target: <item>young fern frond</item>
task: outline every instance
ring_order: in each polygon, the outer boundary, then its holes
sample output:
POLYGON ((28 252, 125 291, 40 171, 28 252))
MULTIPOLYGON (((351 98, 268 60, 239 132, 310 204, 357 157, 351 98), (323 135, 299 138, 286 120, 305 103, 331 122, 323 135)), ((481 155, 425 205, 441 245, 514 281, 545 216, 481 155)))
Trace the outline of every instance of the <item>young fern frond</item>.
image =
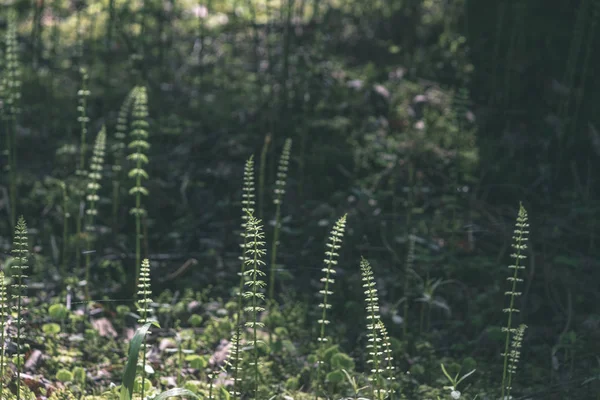
POLYGON ((113 164, 112 168, 113 174, 113 195, 112 204, 113 232, 116 233, 118 225, 118 218, 120 195, 120 189, 123 166, 125 159, 125 150, 126 146, 125 142, 129 125, 129 117, 137 87, 129 92, 118 113, 117 122, 115 129, 114 140, 111 150, 113 155, 113 164))
POLYGON ((23 364, 24 350, 23 346, 24 326, 24 320, 21 315, 26 311, 24 300, 25 294, 27 287, 25 283, 27 264, 29 254, 27 232, 27 227, 23 216, 20 216, 16 224, 12 251, 14 260, 11 266, 13 281, 12 288, 13 292, 12 296, 14 304, 13 311, 15 315, 16 331, 16 336, 15 340, 17 351, 16 359, 17 389, 17 400, 20 400, 21 373, 23 364))
POLYGON ((136 231, 136 272, 135 276, 138 277, 139 273, 141 253, 141 242, 142 236, 141 221, 146 212, 142 205, 141 201, 142 195, 147 196, 149 191, 142 184, 142 179, 148 179, 148 174, 143 167, 148 163, 148 159, 145 153, 149 148, 148 137, 148 118, 147 95, 145 87, 138 87, 134 95, 134 99, 132 117, 131 141, 128 146, 132 153, 126 157, 135 166, 129 172, 128 177, 134 179, 134 186, 130 189, 129 194, 135 196, 135 207, 129 211, 135 217, 136 231))
POLYGON ((380 320, 377 290, 375 286, 375 281, 370 264, 365 258, 361 258, 360 265, 365 297, 367 316, 367 334, 368 340, 367 349, 369 357, 367 363, 371 365, 369 380, 372 384, 371 390, 373 399, 379 400, 383 400, 384 391, 382 388, 382 375, 384 371, 382 367, 383 350, 382 335, 380 328, 380 320))
POLYGON ((278 166, 277 175, 274 192, 274 203, 276 207, 274 231, 272 244, 270 268, 269 291, 269 301, 272 302, 274 298, 274 293, 276 273, 276 265, 277 249, 279 242, 279 236, 281 224, 281 206, 285 189, 290 156, 291 152, 292 141, 289 137, 285 142, 280 158, 278 166))
POLYGON ((505 339, 505 348, 502 354, 504 358, 501 393, 501 399, 505 399, 505 392, 510 390, 507 386, 507 378, 509 383, 511 379, 507 374, 509 369, 508 364, 510 355, 509 350, 509 346, 511 334, 517 333, 517 329, 512 327, 513 313, 518 313, 520 310, 516 308, 515 299, 522 294, 517 291, 517 284, 523 281, 519 276, 519 270, 524 269, 522 262, 526 257, 523 253, 527 248, 528 232, 528 218, 526 210, 521 203, 516 221, 512 246, 514 253, 510 255, 514 260, 514 264, 508 266, 513 271, 512 275, 507 278, 511 285, 511 290, 504 293, 509 297, 509 304, 508 308, 503 309, 503 312, 508 313, 507 325, 501 329, 506 334, 505 339))
POLYGON ((346 224, 347 214, 344 214, 335 224, 331 231, 326 247, 324 263, 325 265, 322 269, 324 276, 321 280, 323 287, 319 293, 323 298, 319 306, 321 310, 321 316, 318 322, 320 328, 318 340, 320 349, 317 356, 316 383, 317 393, 321 383, 321 378, 320 374, 322 361, 321 358, 328 340, 325 334, 326 325, 330 323, 327 317, 327 310, 331 308, 329 301, 329 296, 333 294, 331 290, 331 286, 334 282, 333 277, 337 271, 334 268, 337 264, 346 224))
MULTIPOLYGON (((150 264, 148 259, 144 259, 141 265, 138 280, 138 284, 137 299, 138 307, 137 311, 140 316, 138 322, 141 326, 150 321, 149 320, 149 315, 151 312, 150 304, 152 300, 150 297, 152 293, 150 286, 150 264)), ((142 354, 141 367, 142 378, 141 387, 141 399, 144 399, 145 382, 146 372, 145 374, 146 358, 146 354, 148 349, 148 345, 146 345, 146 338, 151 333, 149 329, 147 333, 144 337, 144 341, 141 347, 142 354)))
POLYGON ((5 46, 6 50, 5 57, 4 75, 2 79, 2 86, 3 92, 2 100, 4 104, 2 116, 6 127, 6 148, 7 160, 6 167, 9 173, 9 186, 10 218, 11 226, 15 228, 17 195, 16 178, 16 138, 17 122, 20 111, 21 85, 21 72, 18 54, 17 25, 17 13, 12 6, 8 11, 7 22, 7 26, 5 38, 5 46))
POLYGON ((100 181, 102 177, 102 171, 104 163, 104 156, 106 144, 106 128, 103 126, 97 135, 92 156, 90 163, 90 171, 88 175, 87 192, 86 198, 88 205, 86 212, 87 219, 86 223, 87 241, 86 266, 85 279, 86 283, 85 290, 86 300, 90 299, 89 293, 90 279, 91 250, 95 239, 95 218, 97 214, 97 209, 96 205, 99 200, 98 191, 101 188, 100 181))
POLYGON ((245 326, 252 329, 251 341, 252 339, 253 360, 251 364, 254 372, 254 398, 258 399, 259 370, 258 335, 258 328, 262 328, 265 325, 259 321, 259 314, 266 310, 260 304, 264 303, 265 299, 263 291, 266 285, 262 278, 266 275, 260 268, 265 265, 263 259, 266 254, 264 247, 265 244, 261 221, 250 215, 247 221, 245 234, 247 243, 245 249, 246 258, 244 261, 246 265, 246 270, 244 273, 248 279, 244 283, 248 290, 242 294, 248 302, 244 310, 249 315, 249 319, 245 324, 245 326))
POLYGON ((527 325, 521 324, 515 331, 511 345, 511 349, 509 355, 509 359, 508 372, 509 372, 507 385, 506 390, 506 395, 507 399, 511 399, 512 381, 512 376, 516 374, 518 363, 520 359, 520 350, 527 325))
POLYGON ((7 324, 8 324, 9 312, 8 300, 6 288, 4 272, 0 270, 0 399, 3 399, 4 383, 4 377, 7 365, 5 361, 5 339, 7 324))

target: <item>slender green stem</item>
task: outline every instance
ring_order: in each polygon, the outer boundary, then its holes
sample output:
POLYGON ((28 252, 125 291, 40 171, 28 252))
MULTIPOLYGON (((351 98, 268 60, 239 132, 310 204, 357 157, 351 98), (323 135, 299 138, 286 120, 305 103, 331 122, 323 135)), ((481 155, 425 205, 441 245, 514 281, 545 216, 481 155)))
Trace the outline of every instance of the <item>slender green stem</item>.
POLYGON ((63 223, 62 242, 61 265, 61 277, 64 281, 66 274, 68 256, 67 252, 68 242, 68 221, 69 219, 68 204, 67 185, 63 182, 61 182, 61 185, 63 197, 63 223))
POLYGON ((266 162, 268 151, 269 145, 271 141, 271 135, 269 132, 265 137, 260 157, 259 173, 258 182, 258 215, 262 220, 264 205, 265 182, 266 168, 266 162))
POLYGON ((275 221, 272 246, 270 265, 269 293, 268 297, 271 304, 273 303, 274 297, 275 278, 276 272, 276 264, 277 250, 279 242, 279 236, 281 224, 281 205, 279 202, 276 206, 275 221))

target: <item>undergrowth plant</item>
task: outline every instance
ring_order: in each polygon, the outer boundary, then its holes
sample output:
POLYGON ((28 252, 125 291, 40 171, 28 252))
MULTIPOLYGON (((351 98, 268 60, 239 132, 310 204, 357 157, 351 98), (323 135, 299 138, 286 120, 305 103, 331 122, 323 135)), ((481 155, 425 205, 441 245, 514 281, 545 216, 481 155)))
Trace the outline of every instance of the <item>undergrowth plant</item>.
POLYGON ((2 102, 4 103, 2 109, 2 117, 5 127, 6 149, 5 151, 7 156, 6 168, 8 172, 9 183, 8 187, 9 195, 9 206, 11 227, 15 228, 17 195, 16 144, 17 135, 16 135, 18 120, 20 113, 21 83, 21 72, 18 54, 17 25, 17 13, 13 7, 8 8, 7 23, 7 27, 5 37, 5 52, 4 69, 2 79, 2 102))
POLYGON ((266 300, 263 291, 266 284, 262 279, 266 275, 261 269, 266 263, 262 260, 266 254, 264 247, 265 244, 261 221, 250 214, 246 224, 246 231, 245 236, 247 242, 244 250, 246 255, 246 271, 243 273, 248 277, 244 285, 248 288, 243 295, 248 302, 244 310, 248 316, 245 326, 251 329, 251 335, 252 361, 250 364, 253 370, 254 399, 258 400, 259 382, 259 351, 258 346, 261 342, 258 338, 258 329, 264 327, 264 323, 259 320, 259 314, 266 310, 261 305, 266 300))
POLYGON ((23 348, 24 328, 24 322, 23 314, 26 312, 25 299, 27 287, 25 280, 27 277, 26 273, 29 254, 27 233, 27 228, 24 217, 20 216, 16 224, 12 251, 14 259, 11 267, 13 282, 11 286, 13 303, 13 312, 15 316, 16 332, 15 342, 17 352, 15 360, 17 393, 16 398, 20 400, 21 388, 21 375, 23 367, 24 347, 23 348))
POLYGON ((9 309, 5 278, 4 272, 0 270, 0 399, 3 399, 4 383, 4 378, 7 365, 5 357, 5 339, 6 331, 10 314, 9 313, 9 309))
POLYGON ((232 382, 232 389, 228 392, 231 396, 232 400, 235 400, 241 398, 242 371, 243 365, 242 367, 243 360, 241 350, 241 325, 237 323, 231 340, 231 348, 228 355, 227 364, 229 366, 232 382))
POLYGON ((382 340, 382 361, 385 366, 384 369, 384 376, 387 380, 390 386, 389 392, 390 399, 394 400, 395 390, 394 385, 396 380, 395 376, 396 370, 394 363, 393 352, 390 338, 387 329, 381 320, 379 322, 379 329, 382 340))
MULTIPOLYGON (((520 329, 512 327, 513 319, 513 315, 520 312, 516 304, 516 298, 522 294, 516 290, 518 283, 524 281, 519 276, 519 271, 525 268, 522 262, 526 257, 524 253, 527 248, 528 234, 528 219, 527 212, 521 202, 514 230, 512 249, 513 247, 514 253, 510 254, 514 261, 513 265, 508 265, 513 274, 506 279, 511 285, 510 290, 504 294, 509 297, 509 306, 502 310, 508 314, 506 326, 501 329, 505 334, 505 346, 502 355, 504 359, 503 366, 501 394, 501 399, 509 399, 510 397, 505 397, 505 393, 509 396, 512 388, 512 374, 510 374, 509 362, 511 359, 511 354, 509 350, 511 335, 516 336, 520 329)), ((523 332, 520 332, 521 340, 523 332)))
POLYGON ((228 358, 233 383, 233 387, 230 393, 233 399, 241 397, 242 369, 242 362, 243 362, 241 345, 242 337, 242 317, 244 298, 244 286, 247 279, 246 268, 246 260, 249 260, 246 250, 248 246, 248 238, 247 231, 249 219, 254 215, 255 208, 254 159, 251 155, 245 163, 242 194, 242 222, 241 226, 243 230, 241 234, 243 242, 241 245, 242 253, 240 257, 241 263, 239 277, 239 288, 236 294, 238 304, 235 319, 235 325, 232 340, 232 346, 228 358))
POLYGON ((520 350, 522 346, 522 342, 527 325, 521 323, 516 330, 513 336, 511 344, 511 349, 509 353, 508 376, 507 390, 506 397, 511 400, 512 378, 514 374, 515 376, 517 370, 519 359, 520 361, 520 350))
POLYGON ((90 165, 90 171, 88 175, 87 192, 86 198, 88 205, 86 212, 87 219, 86 224, 86 230, 87 246, 85 268, 85 281, 86 279, 85 294, 86 300, 90 300, 89 292, 90 278, 91 253, 96 234, 95 219, 98 213, 97 206, 99 199, 98 192, 101 187, 100 183, 102 176, 102 171, 104 163, 104 155, 106 143, 106 130, 104 125, 99 132, 96 139, 90 165))
POLYGON ((265 185, 267 157, 269 146, 271 142, 271 133, 268 133, 265 137, 260 156, 259 165, 258 188, 258 218, 263 218, 265 185))
POLYGON ((87 115, 87 100, 90 95, 90 92, 87 87, 88 81, 88 74, 85 68, 80 68, 81 80, 81 87, 77 94, 78 100, 77 110, 79 114, 77 119, 80 125, 80 150, 78 166, 76 170, 76 174, 79 178, 75 189, 78 200, 76 203, 78 207, 76 214, 76 232, 75 255, 75 270, 79 271, 80 267, 82 227, 83 223, 85 204, 84 199, 85 189, 87 181, 87 173, 85 169, 87 150, 87 135, 89 119, 87 115))
POLYGON ((404 295, 403 318, 403 338, 407 338, 407 329, 409 306, 409 277, 413 272, 414 263, 415 257, 415 236, 413 231, 408 237, 408 250, 405 264, 404 273, 404 282, 403 289, 404 295))
POLYGON ((281 225, 281 206, 285 192, 286 182, 292 143, 292 139, 288 138, 285 142, 279 161, 274 192, 274 203, 276 208, 274 222, 274 228, 272 241, 270 269, 269 286, 269 302, 274 301, 274 292, 276 276, 276 266, 277 250, 279 243, 279 236, 281 225))
POLYGON ((383 346, 382 339, 382 333, 380 328, 379 301, 375 282, 370 263, 364 258, 362 258, 360 264, 366 304, 367 334, 368 341, 367 348, 369 358, 366 363, 370 365, 370 376, 372 399, 383 400, 385 393, 383 386, 383 379, 382 375, 384 371, 382 367, 383 346))
POLYGON ((111 147, 111 151, 113 159, 112 173, 113 171, 112 182, 113 188, 112 205, 113 233, 117 233, 118 227, 118 217, 120 201, 120 196, 123 166, 125 161, 125 153, 127 132, 129 128, 129 122, 131 110, 137 88, 133 88, 128 94, 121 106, 118 114, 113 143, 111 147))
POLYGON ((62 242, 61 261, 60 270, 62 278, 66 277, 67 265, 68 257, 68 236, 69 220, 71 215, 69 211, 69 199, 68 192, 67 183, 63 181, 59 181, 59 185, 61 189, 62 199, 62 221, 63 225, 62 234, 62 242))
MULTIPOLYGON (((140 269, 140 274, 138 280, 138 290, 137 294, 138 298, 138 307, 137 311, 140 316, 137 323, 143 325, 149 322, 149 315, 153 309, 149 308, 152 301, 150 297, 152 293, 150 286, 150 264, 148 259, 143 259, 140 269)), ((141 368, 141 374, 142 378, 141 383, 141 399, 145 399, 144 395, 146 374, 146 354, 149 349, 146 343, 146 338, 150 333, 149 329, 144 338, 141 348, 142 353, 141 368)))
POLYGON ((241 226, 243 230, 241 234, 243 243, 241 244, 242 252, 240 259, 241 260, 240 273, 239 290, 237 294, 238 301, 238 305, 236 317, 236 323, 240 325, 243 308, 243 292, 246 275, 245 276, 246 264, 246 248, 248 241, 246 233, 247 222, 248 222, 250 216, 254 215, 255 199, 254 170, 254 161, 251 155, 245 163, 243 182, 242 197, 242 222, 241 226))
POLYGON ((345 213, 335 224, 331 231, 326 247, 324 262, 325 266, 321 269, 324 275, 321 279, 323 286, 319 293, 322 297, 322 301, 318 304, 321 311, 320 319, 316 322, 319 324, 319 334, 318 341, 319 349, 317 356, 315 388, 316 390, 316 399, 321 385, 321 373, 323 361, 322 359, 328 339, 326 336, 326 327, 330 322, 327 316, 327 312, 331 307, 329 300, 329 296, 333 294, 331 287, 333 285, 336 272, 334 268, 337 265, 339 257, 339 249, 341 248, 346 222, 347 216, 345 213))
POLYGON ((148 175, 144 168, 148 161, 146 154, 150 146, 148 142, 148 112, 146 88, 140 85, 136 90, 134 97, 131 128, 131 141, 128 146, 132 153, 126 157, 133 163, 133 167, 129 172, 129 177, 134 179, 134 185, 129 192, 135 199, 135 206, 129 211, 135 218, 136 233, 135 238, 136 270, 136 280, 139 275, 141 252, 142 229, 141 225, 142 219, 146 212, 141 203, 142 196, 148 196, 148 191, 142 184, 142 179, 148 179, 148 175))

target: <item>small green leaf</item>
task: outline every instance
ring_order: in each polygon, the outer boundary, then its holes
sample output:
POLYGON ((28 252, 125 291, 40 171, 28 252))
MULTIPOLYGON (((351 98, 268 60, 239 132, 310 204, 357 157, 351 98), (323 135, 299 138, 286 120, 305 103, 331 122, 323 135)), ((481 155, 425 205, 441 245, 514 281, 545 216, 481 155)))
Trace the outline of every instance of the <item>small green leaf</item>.
POLYGON ((477 370, 475 369, 473 369, 473 370, 469 372, 464 375, 457 381, 455 386, 456 386, 466 378, 471 375, 477 370))
POLYGON ((47 323, 42 326, 42 330, 45 334, 50 335, 55 335, 61 332, 61 326, 55 323, 47 323))
POLYGON ((61 382, 69 382, 73 381, 73 374, 69 371, 65 369, 60 369, 56 374, 56 379, 61 382))
POLYGON ((62 304, 54 304, 49 307, 49 314, 51 318, 57 320, 61 320, 65 319, 68 313, 68 311, 66 307, 62 304))
POLYGON ((445 368, 444 364, 442 363, 440 364, 443 374, 446 376, 450 383, 454 385, 454 380, 448 373, 445 368))

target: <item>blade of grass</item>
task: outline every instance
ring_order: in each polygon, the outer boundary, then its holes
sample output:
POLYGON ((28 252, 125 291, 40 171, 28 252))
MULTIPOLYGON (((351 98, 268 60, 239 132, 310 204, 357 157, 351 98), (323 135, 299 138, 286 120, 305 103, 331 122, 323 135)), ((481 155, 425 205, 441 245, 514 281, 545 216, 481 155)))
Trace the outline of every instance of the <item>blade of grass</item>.
POLYGON ((156 321, 146 323, 139 328, 137 330, 130 343, 129 355, 123 376, 121 391, 120 396, 120 400, 131 400, 132 398, 138 358, 140 349, 144 341, 144 339, 151 325, 154 325, 160 327, 156 321))

